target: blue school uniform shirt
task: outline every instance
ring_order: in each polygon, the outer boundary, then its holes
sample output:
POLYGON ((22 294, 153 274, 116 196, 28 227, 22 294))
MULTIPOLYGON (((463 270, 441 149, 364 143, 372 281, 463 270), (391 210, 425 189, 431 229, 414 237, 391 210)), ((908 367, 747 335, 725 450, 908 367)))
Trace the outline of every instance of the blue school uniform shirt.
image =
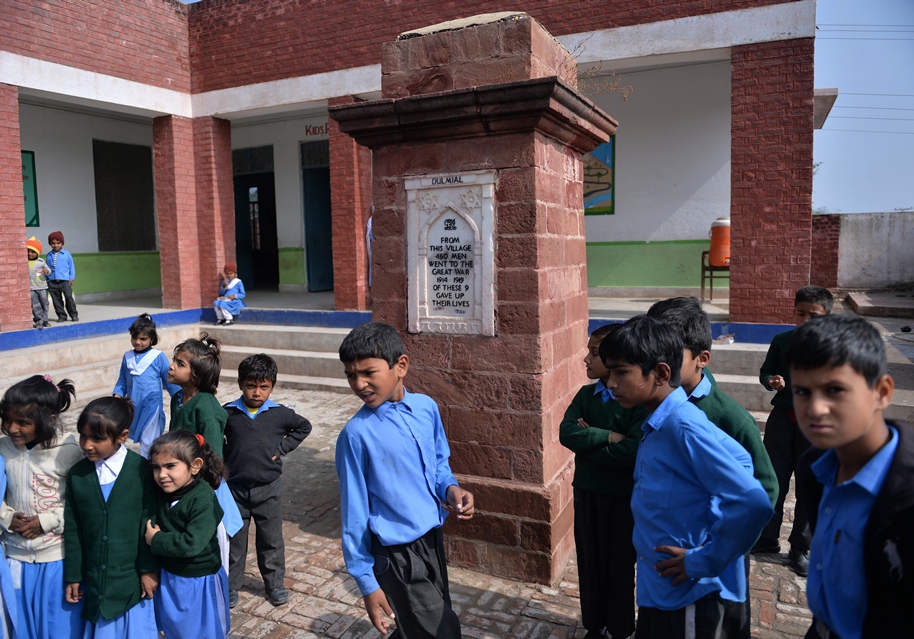
POLYGON ((632 510, 635 522, 633 540, 638 556, 637 605, 667 610, 678 610, 713 592, 720 592, 722 597, 735 601, 745 601, 745 579, 739 593, 739 582, 735 580, 736 571, 744 571, 744 557, 773 513, 767 494, 752 474, 752 458, 738 443, 710 422, 701 410, 689 402, 683 388, 676 388, 648 417, 642 427, 644 432, 635 465, 632 510), (676 586, 672 586, 673 577, 661 577, 653 566, 670 556, 653 550, 660 545, 688 548, 684 565, 690 579, 676 586))
POLYGON ((873 505, 882 487, 898 446, 899 437, 896 428, 889 426, 891 438, 853 478, 836 486, 835 482, 840 463, 834 450, 830 450, 812 464, 812 470, 823 488, 815 534, 811 544, 809 576, 807 582, 808 605, 813 614, 843 639, 860 639, 867 608, 867 588, 864 563, 864 547, 865 531, 873 505))
POLYGON ((371 554, 371 534, 375 534, 384 546, 412 543, 431 529, 442 526, 447 515, 441 504, 446 501, 447 487, 458 484, 449 467, 450 452, 436 402, 424 395, 405 392, 402 402, 385 402, 375 410, 364 405, 349 421, 339 436, 336 448, 336 467, 340 482, 342 525, 342 548, 348 572, 356 581, 363 596, 372 593, 379 587, 373 572, 374 559, 371 554))
POLYGON ((72 256, 67 250, 62 248, 60 251, 52 251, 47 254, 45 262, 52 271, 47 277, 48 280, 75 280, 75 265, 72 256))
POLYGON ((261 413, 272 408, 280 406, 280 405, 271 399, 267 399, 258 409, 255 413, 251 413, 248 407, 244 404, 243 396, 238 399, 226 405, 234 407, 241 411, 245 414, 249 415, 252 420, 256 418, 261 413))
POLYGON ((604 404, 615 398, 611 390, 607 388, 602 380, 598 379, 595 385, 594 395, 599 394, 604 404))

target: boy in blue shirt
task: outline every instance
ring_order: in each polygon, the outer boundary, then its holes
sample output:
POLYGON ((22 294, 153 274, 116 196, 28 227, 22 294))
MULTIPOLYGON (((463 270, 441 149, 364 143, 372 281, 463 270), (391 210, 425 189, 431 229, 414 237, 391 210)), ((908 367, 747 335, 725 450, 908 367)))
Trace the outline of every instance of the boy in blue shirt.
POLYGON ((698 636, 724 638, 739 637, 743 622, 724 601, 742 602, 747 595, 745 582, 738 578, 744 571, 744 558, 772 511, 767 493, 752 475, 751 456, 734 440, 712 424, 679 386, 683 356, 683 342, 672 328, 650 317, 634 317, 602 341, 599 354, 609 372, 607 385, 623 408, 643 406, 649 413, 642 427, 644 434, 636 459, 632 508, 635 523, 633 539, 638 556, 637 602, 639 607, 636 639, 677 639, 698 636))
POLYGON ((813 511, 810 522, 814 530, 807 587, 808 604, 815 618, 806 639, 875 639, 909 636, 911 611, 914 606, 914 432, 906 423, 885 421, 883 413, 891 402, 895 383, 887 373, 886 354, 880 333, 862 317, 849 315, 819 317, 797 328, 785 354, 792 380, 794 404, 800 428, 814 447, 802 458, 798 475, 811 471, 819 483, 809 482, 811 500, 821 497, 817 515, 813 511))
POLYGON ((372 321, 354 329, 344 340, 338 351, 351 389, 365 404, 349 421, 338 437, 336 449, 336 467, 340 482, 343 553, 347 568, 361 591, 370 620, 379 632, 386 633, 390 623, 381 614, 396 620, 395 636, 405 639, 461 639, 460 620, 451 607, 441 527, 449 511, 462 520, 471 518, 474 512, 474 495, 460 488, 449 467, 449 448, 437 406, 430 397, 406 391, 403 382, 409 363, 400 335, 391 325, 372 321), (422 570, 413 569, 418 561, 422 570))
MULTIPOLYGON (((783 504, 788 491, 791 475, 795 474, 800 457, 811 445, 798 428, 790 385, 790 374, 785 359, 787 345, 795 329, 777 335, 773 338, 765 360, 760 370, 759 380, 765 388, 776 393, 771 402, 773 407, 766 422, 764 443, 778 479, 779 489, 774 515, 763 530, 760 538, 752 549, 754 553, 780 553, 779 535, 783 517, 783 504)), ((802 577, 808 574, 810 542, 809 513, 815 509, 815 504, 807 504, 805 497, 806 491, 798 486, 793 524, 788 539, 790 544, 789 557, 791 567, 802 577)), ((798 289, 795 298, 794 320, 797 328, 811 318, 830 314, 833 304, 833 297, 828 289, 811 285, 798 289)), ((803 482, 798 475, 796 481, 803 482)))
POLYGON ((71 254, 63 248, 64 242, 64 237, 61 231, 56 231, 49 234, 48 240, 52 250, 46 257, 46 263, 51 271, 48 277, 48 289, 59 323, 67 321, 67 313, 71 321, 79 321, 76 305, 72 292, 72 286, 75 280, 75 265, 71 254))

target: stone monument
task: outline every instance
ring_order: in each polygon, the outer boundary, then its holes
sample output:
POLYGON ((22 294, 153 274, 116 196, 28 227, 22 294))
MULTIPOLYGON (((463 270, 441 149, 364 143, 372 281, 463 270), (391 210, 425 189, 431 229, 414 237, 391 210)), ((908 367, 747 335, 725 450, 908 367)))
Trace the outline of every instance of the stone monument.
POLYGON ((381 100, 330 107, 330 114, 342 131, 373 151, 373 314, 401 331, 411 359, 407 388, 431 395, 439 404, 452 451, 451 465, 463 485, 476 494, 477 515, 469 522, 449 521, 445 530, 450 562, 505 577, 551 583, 558 578, 573 550, 572 455, 558 441, 558 428, 566 406, 583 383, 588 314, 581 155, 609 139, 617 123, 576 90, 576 60, 540 24, 523 12, 477 16, 408 32, 383 47, 381 100))

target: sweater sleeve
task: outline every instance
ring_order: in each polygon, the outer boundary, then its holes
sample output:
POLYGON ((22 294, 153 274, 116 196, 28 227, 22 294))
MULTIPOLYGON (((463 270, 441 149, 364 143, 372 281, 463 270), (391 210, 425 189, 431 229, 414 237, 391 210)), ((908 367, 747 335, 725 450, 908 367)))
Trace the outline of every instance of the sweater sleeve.
POLYGON ((586 402, 593 399, 587 397, 587 393, 592 392, 593 386, 584 386, 575 396, 566 411, 560 426, 559 435, 561 444, 575 453, 584 453, 604 449, 609 443, 609 437, 613 431, 601 428, 599 424, 589 423, 587 428, 578 424, 578 419, 582 418, 586 421, 586 402))
POLYGON ((141 573, 158 572, 158 563, 153 553, 150 545, 145 542, 146 523, 154 518, 156 501, 155 491, 145 463, 142 467, 143 503, 143 515, 138 536, 137 568, 141 573))
POLYGON ((646 416, 644 408, 625 409, 620 422, 620 431, 626 438, 617 443, 607 445, 600 449, 588 452, 586 456, 593 461, 606 467, 633 467, 639 444, 643 436, 642 425, 646 416))
POLYGON ((160 531, 153 536, 150 548, 152 553, 157 556, 180 558, 194 557, 200 554, 208 545, 216 533, 218 525, 221 520, 221 515, 216 516, 216 501, 214 496, 207 493, 202 493, 194 498, 180 513, 176 513, 175 524, 181 530, 172 532, 160 531))
POLYGON ((61 444, 59 452, 54 461, 54 471, 58 478, 59 501, 57 507, 49 509, 37 515, 43 531, 49 533, 60 535, 64 533, 65 519, 64 509, 66 502, 67 475, 72 466, 83 458, 82 450, 71 436, 68 436, 69 440, 61 444))
POLYGON ((64 583, 78 583, 84 580, 83 574, 82 547, 78 532, 82 529, 78 511, 74 504, 76 494, 73 489, 72 474, 68 474, 66 481, 67 487, 67 494, 70 498, 66 500, 64 508, 64 583))
POLYGON ((299 446, 304 439, 312 432, 312 425, 309 420, 299 415, 290 409, 284 409, 289 411, 288 420, 288 424, 285 437, 281 440, 276 453, 276 457, 281 457, 289 453, 299 446))
POLYGON ((778 336, 775 336, 770 345, 765 359, 760 369, 759 380, 762 385, 768 390, 774 390, 768 387, 768 380, 775 375, 783 375, 783 372, 778 370, 780 358, 780 348, 778 336))

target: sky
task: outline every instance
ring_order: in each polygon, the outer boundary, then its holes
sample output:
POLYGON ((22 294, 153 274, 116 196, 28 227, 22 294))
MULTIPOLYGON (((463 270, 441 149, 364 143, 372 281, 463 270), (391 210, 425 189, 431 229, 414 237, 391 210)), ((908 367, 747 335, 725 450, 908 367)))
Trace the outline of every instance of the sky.
POLYGON ((845 213, 914 210, 914 0, 817 0, 817 35, 815 57, 815 88, 838 88, 838 98, 822 129, 814 132, 814 161, 819 164, 814 178, 813 193, 814 210, 845 213))

